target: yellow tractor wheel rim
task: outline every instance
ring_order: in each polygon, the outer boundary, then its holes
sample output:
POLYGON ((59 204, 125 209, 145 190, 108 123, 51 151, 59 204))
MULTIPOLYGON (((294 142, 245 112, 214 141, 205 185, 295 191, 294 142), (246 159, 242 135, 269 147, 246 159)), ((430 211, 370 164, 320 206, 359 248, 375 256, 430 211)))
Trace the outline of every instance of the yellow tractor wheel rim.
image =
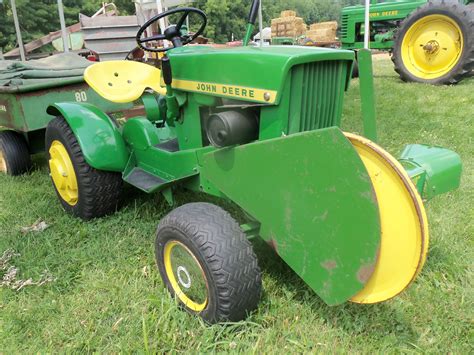
POLYGON ((462 32, 458 24, 452 19, 443 15, 429 15, 415 22, 408 30, 403 38, 401 51, 403 64, 410 73, 416 77, 427 80, 439 78, 447 74, 454 68, 461 58, 464 44, 464 40, 462 32))
POLYGON ((176 241, 170 241, 165 245, 164 252, 164 264, 166 275, 176 296, 186 307, 195 312, 200 312, 204 310, 208 303, 208 285, 206 277, 200 263, 189 249, 183 243, 176 241))
POLYGON ((6 173, 8 172, 7 169, 6 159, 5 159, 3 151, 0 148, 0 173, 6 173))
POLYGON ((401 165, 391 155, 369 140, 352 134, 345 134, 349 139, 359 154, 370 176, 377 198, 379 208, 381 225, 381 243, 378 258, 374 272, 363 290, 351 298, 351 302, 368 304, 381 302, 394 297, 403 291, 414 279, 422 268, 426 258, 429 239, 427 219, 422 201, 415 187, 401 165))
POLYGON ((50 173, 54 184, 60 196, 65 202, 71 206, 75 206, 78 201, 78 187, 77 180, 73 165, 69 155, 63 144, 60 141, 54 140, 49 149, 50 160, 49 161, 50 173))

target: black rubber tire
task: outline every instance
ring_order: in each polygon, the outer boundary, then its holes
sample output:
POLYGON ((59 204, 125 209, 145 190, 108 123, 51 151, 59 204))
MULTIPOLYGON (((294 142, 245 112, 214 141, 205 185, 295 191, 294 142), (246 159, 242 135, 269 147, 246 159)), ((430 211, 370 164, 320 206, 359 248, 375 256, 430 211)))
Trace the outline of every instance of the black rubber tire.
POLYGON ((45 144, 48 161, 50 160, 49 151, 50 147, 53 141, 58 140, 64 145, 72 162, 77 179, 78 189, 78 200, 76 204, 72 206, 62 199, 53 181, 53 186, 64 209, 69 213, 84 220, 89 220, 95 218, 101 217, 116 211, 121 195, 123 181, 120 173, 97 170, 93 168, 86 162, 79 144, 74 134, 65 119, 60 116, 50 121, 47 127, 45 144))
POLYGON ((197 314, 180 302, 180 305, 192 314, 196 314, 211 324, 219 322, 232 321, 239 321, 247 317, 250 312, 257 308, 260 299, 262 286, 261 272, 251 244, 241 230, 239 224, 225 211, 220 207, 207 203, 190 203, 175 209, 160 221, 157 231, 155 246, 156 261, 161 276, 171 295, 175 298, 175 293, 166 274, 164 263, 164 249, 167 242, 175 240, 185 245, 194 255, 203 269, 208 286, 208 302, 206 308, 197 314))
POLYGON ((359 68, 357 60, 354 60, 353 70, 352 71, 352 76, 350 77, 354 78, 358 78, 359 76, 359 68))
POLYGON ((3 155, 6 165, 6 174, 13 176, 17 176, 25 173, 30 170, 32 165, 28 145, 24 137, 20 133, 9 130, 4 131, 0 131, 0 149, 3 155))
POLYGON ((474 68, 474 12, 472 8, 451 0, 430 0, 427 4, 417 9, 401 23, 400 27, 395 36, 392 60, 395 66, 395 70, 403 81, 410 82, 417 82, 437 85, 450 84, 455 84, 468 76, 474 68), (401 48, 404 36, 408 30, 414 23, 422 18, 434 14, 444 15, 454 20, 458 25, 463 33, 464 41, 464 47, 460 59, 450 72, 438 78, 428 80, 417 77, 408 71, 404 64, 402 59, 401 48))

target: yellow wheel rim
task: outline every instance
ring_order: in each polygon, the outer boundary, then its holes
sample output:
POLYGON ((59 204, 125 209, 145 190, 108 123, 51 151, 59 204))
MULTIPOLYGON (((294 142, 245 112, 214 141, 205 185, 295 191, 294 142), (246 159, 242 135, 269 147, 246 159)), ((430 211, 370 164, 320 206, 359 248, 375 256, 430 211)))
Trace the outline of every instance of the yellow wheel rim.
POLYGON ((7 173, 7 167, 6 162, 3 151, 0 148, 0 173, 7 173))
POLYGON ((50 160, 49 161, 50 173, 54 184, 61 198, 67 203, 72 206, 76 205, 78 201, 78 185, 76 176, 72 162, 66 149, 60 141, 54 140, 49 149, 50 160))
POLYGON ((416 77, 427 80, 439 78, 449 73, 459 61, 463 50, 464 40, 462 32, 458 24, 452 19, 443 15, 429 15, 415 22, 408 30, 403 38, 401 51, 403 64, 410 73, 416 77))
POLYGON ((427 219, 422 201, 415 187, 401 165, 391 155, 369 140, 352 134, 346 134, 359 154, 370 176, 377 198, 379 208, 381 224, 381 244, 375 270, 364 289, 351 298, 351 302, 368 304, 381 302, 394 297, 404 290, 414 279, 421 270, 425 261, 428 248, 429 237, 427 219))
POLYGON ((208 286, 204 271, 196 258, 190 250, 183 244, 177 241, 170 241, 165 245, 164 252, 164 261, 165 271, 168 279, 174 292, 180 301, 188 308, 196 312, 200 312, 204 310, 208 303, 208 286))

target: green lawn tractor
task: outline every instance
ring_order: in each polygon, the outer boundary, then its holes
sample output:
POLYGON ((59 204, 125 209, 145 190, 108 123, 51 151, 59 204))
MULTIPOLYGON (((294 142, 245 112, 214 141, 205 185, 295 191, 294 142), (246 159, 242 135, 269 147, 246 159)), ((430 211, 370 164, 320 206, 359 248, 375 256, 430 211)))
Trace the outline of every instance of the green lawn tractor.
MULTIPOLYGON (((370 13, 370 48, 390 51, 397 72, 404 81, 434 84, 455 84, 471 74, 474 69, 474 0, 396 0, 391 1, 371 0, 370 13)), ((363 48, 364 31, 364 6, 358 5, 342 9, 341 26, 341 36, 342 48, 356 50, 363 48)))
POLYGON ((86 70, 85 77, 90 86, 103 97, 118 103, 143 100, 147 116, 133 117, 121 127, 93 105, 82 103, 54 103, 47 112, 55 117, 47 127, 46 140, 51 178, 59 200, 66 211, 87 221, 116 211, 123 181, 149 194, 158 191, 171 206, 178 187, 220 198, 242 209, 240 224, 221 207, 207 203, 191 203, 175 208, 158 223, 155 246, 157 266, 166 287, 185 309, 209 322, 239 321, 257 307, 262 289, 261 272, 249 238, 260 236, 305 282, 327 305, 338 305, 348 301, 365 304, 381 302, 396 296, 413 281, 425 262, 428 246, 428 224, 420 194, 429 197, 456 188, 459 183, 461 165, 457 154, 444 149, 419 145, 408 146, 399 162, 372 141, 357 135, 341 132, 340 126, 344 94, 349 84, 354 51, 292 46, 248 47, 260 1, 254 0, 243 47, 187 46, 189 42, 202 33, 207 22, 206 15, 198 9, 185 7, 163 12, 144 24, 137 34, 137 42, 145 51, 164 52, 160 68, 137 62, 121 61, 98 63, 86 70), (142 37, 149 26, 169 15, 182 17, 160 34, 142 37), (201 28, 192 36, 182 35, 180 28, 190 14, 201 17, 201 28), (167 39, 171 44, 169 48, 155 47, 148 43, 167 39))

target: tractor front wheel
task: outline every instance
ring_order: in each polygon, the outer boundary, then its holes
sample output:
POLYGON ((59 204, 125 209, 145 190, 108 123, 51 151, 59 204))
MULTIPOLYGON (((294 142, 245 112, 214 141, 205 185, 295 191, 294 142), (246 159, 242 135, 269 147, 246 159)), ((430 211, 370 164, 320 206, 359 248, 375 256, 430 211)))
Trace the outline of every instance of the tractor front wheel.
POLYGON ((261 273, 252 246, 236 221, 225 211, 219 207, 206 203, 190 203, 174 210, 161 220, 158 227, 155 248, 157 265, 161 276, 171 295, 175 297, 183 308, 192 314, 196 314, 209 323, 215 323, 223 321, 240 321, 257 307, 261 292, 261 273))
POLYGON ((470 74, 474 67, 474 11, 468 7, 457 2, 442 0, 432 0, 415 11, 403 21, 398 32, 395 37, 392 59, 395 65, 395 69, 403 81, 417 82, 433 84, 455 84, 470 74))
POLYGON ((88 220, 110 214, 116 210, 121 192, 122 182, 121 174, 113 172, 101 171, 93 168, 86 162, 77 139, 66 121, 63 117, 57 117, 48 124, 46 132, 46 148, 49 164, 50 175, 58 197, 64 209, 69 213, 84 220, 88 220))
POLYGON ((7 131, 0 131, 0 173, 5 173, 12 176, 20 175, 28 171, 31 167, 31 161, 27 142, 22 135, 14 131, 7 130, 7 131))

